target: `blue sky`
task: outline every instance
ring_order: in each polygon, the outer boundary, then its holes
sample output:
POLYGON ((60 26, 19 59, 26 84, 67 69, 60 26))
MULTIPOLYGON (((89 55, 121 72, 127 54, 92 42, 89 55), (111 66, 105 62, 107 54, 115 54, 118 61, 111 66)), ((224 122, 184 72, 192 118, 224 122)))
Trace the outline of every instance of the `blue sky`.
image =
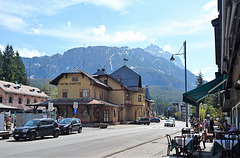
POLYGON ((21 56, 26 57, 41 56, 46 55, 50 56, 57 53, 62 54, 69 49, 76 47, 99 46, 128 46, 132 48, 144 48, 152 43, 172 53, 177 53, 186 39, 187 43, 187 69, 198 75, 201 69, 205 80, 209 80, 214 79, 217 68, 215 64, 214 30, 210 21, 217 17, 217 0, 36 0, 0 0, 0 48, 2 52, 8 43, 12 45, 14 49, 18 50, 21 56))

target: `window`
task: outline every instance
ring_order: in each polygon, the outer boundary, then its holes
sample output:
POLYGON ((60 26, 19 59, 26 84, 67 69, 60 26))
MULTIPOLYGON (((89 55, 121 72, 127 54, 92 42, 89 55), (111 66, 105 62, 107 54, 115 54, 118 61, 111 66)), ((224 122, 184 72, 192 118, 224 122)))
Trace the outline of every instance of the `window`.
POLYGON ((78 81, 78 77, 72 77, 72 81, 78 81))
POLYGON ((88 89, 81 89, 80 92, 80 97, 84 97, 85 98, 90 97, 90 90, 88 89))
POLYGON ((87 118, 87 110, 82 110, 82 118, 87 118))
POLYGON ((2 103, 2 96, 0 96, 0 103, 2 103))
POLYGON ((138 95, 138 102, 142 102, 142 96, 140 95, 138 95))
POLYGON ((18 100, 18 104, 22 104, 22 99, 20 97, 18 100))
POLYGON ((105 91, 104 96, 104 100, 107 100, 107 93, 105 91))
POLYGON ((104 80, 104 84, 108 85, 108 80, 104 80))
POLYGON ((103 100, 103 92, 100 91, 99 94, 101 100, 103 100))
POLYGON ((68 98, 68 89, 63 89, 62 92, 62 98, 68 98))
POLYGON ((9 97, 9 103, 12 103, 12 97, 9 97))
POLYGON ((29 98, 28 100, 27 98, 27 104, 31 103, 30 102, 29 98))

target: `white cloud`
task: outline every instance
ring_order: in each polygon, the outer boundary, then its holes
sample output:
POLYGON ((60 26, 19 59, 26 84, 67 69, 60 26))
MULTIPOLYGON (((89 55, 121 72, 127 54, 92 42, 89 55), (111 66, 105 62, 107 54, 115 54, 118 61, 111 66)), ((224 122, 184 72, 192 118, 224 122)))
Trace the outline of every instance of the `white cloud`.
POLYGON ((32 31, 36 34, 38 34, 40 31, 40 29, 38 29, 32 28, 32 31))
POLYGON ((0 25, 2 25, 8 28, 9 29, 16 31, 17 30, 21 30, 26 26, 28 25, 23 21, 23 19, 16 16, 6 14, 2 13, 0 13, 0 21, 1 21, 0 25))
POLYGON ((105 34, 106 29, 105 25, 100 25, 99 28, 94 28, 93 30, 93 34, 96 36, 104 36, 105 34))
POLYGON ((6 49, 5 48, 4 46, 0 44, 0 49, 2 52, 6 49))
POLYGON ((67 23, 67 27, 70 28, 71 26, 71 22, 69 20, 67 23))
POLYGON ((158 39, 154 38, 150 40, 151 42, 151 44, 156 44, 156 40, 158 39))
POLYGON ((171 50, 170 45, 164 45, 163 48, 164 51, 172 52, 172 48, 171 50))
POLYGON ((205 16, 208 21, 210 21, 216 18, 217 18, 218 14, 217 5, 217 0, 211 0, 211 1, 207 3, 203 6, 203 10, 207 12, 207 14, 205 16))
POLYGON ((21 57, 30 57, 28 58, 43 56, 45 55, 45 52, 41 53, 37 50, 31 50, 24 48, 20 49, 17 49, 21 57))
POLYGON ((147 37, 140 32, 134 33, 133 31, 129 30, 130 31, 122 32, 116 32, 115 37, 115 41, 120 42, 135 41, 133 42, 140 41, 144 41, 146 38, 147 37))
POLYGON ((105 6, 112 9, 120 11, 124 9, 124 8, 130 4, 130 1, 122 0, 114 0, 114 2, 111 0, 90 0, 85 2, 90 3, 97 5, 105 6))

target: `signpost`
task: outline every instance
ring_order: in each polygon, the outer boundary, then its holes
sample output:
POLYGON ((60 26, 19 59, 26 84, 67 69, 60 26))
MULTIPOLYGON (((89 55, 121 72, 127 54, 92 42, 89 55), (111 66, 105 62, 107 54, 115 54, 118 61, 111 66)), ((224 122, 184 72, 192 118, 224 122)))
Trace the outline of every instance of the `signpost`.
POLYGON ((76 117, 77 110, 78 106, 78 102, 73 102, 74 113, 74 117, 76 117))
POLYGON ((53 111, 53 103, 49 102, 48 105, 48 111, 53 111))

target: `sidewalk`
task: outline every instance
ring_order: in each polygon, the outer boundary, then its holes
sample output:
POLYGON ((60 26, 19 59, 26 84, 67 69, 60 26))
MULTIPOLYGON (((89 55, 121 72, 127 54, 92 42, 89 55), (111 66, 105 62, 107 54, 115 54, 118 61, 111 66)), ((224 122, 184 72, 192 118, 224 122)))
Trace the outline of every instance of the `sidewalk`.
MULTIPOLYGON (((176 154, 174 149, 171 151, 169 156, 167 156, 167 140, 166 136, 162 136, 161 138, 154 140, 145 144, 142 144, 140 145, 127 150, 116 153, 108 157, 111 158, 118 158, 129 157, 148 158, 157 158, 161 157, 170 158, 175 158, 177 157, 173 155, 176 154)), ((202 157, 205 158, 213 158, 211 151, 212 147, 213 147, 213 143, 206 143, 206 149, 202 151, 202 157)), ((199 156, 199 152, 195 151, 191 157, 192 158, 198 158, 199 156)), ((180 132, 170 136, 173 137, 178 135, 182 133, 180 132)), ((217 155, 213 157, 215 158, 219 158, 220 156, 221 155, 217 155)))

